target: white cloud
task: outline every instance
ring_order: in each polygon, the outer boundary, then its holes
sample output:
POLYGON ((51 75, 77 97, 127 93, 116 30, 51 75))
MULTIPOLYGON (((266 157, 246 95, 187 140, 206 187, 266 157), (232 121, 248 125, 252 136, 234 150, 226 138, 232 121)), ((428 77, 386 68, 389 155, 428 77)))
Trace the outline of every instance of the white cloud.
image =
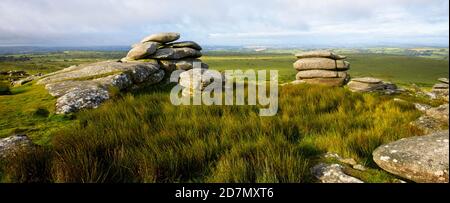
POLYGON ((273 0, 269 1, 257 0, 232 0, 224 1, 202 0, 167 0, 163 1, 151 0, 100 0, 96 1, 86 0, 31 0, 25 1, 1 0, 0 9, 0 44, 85 45, 127 45, 150 33, 164 31, 174 31, 181 32, 184 39, 192 39, 204 44, 242 45, 259 43, 264 44, 311 44, 324 45, 343 44, 399 43, 439 45, 448 46, 449 12, 447 0, 345 0, 273 0))

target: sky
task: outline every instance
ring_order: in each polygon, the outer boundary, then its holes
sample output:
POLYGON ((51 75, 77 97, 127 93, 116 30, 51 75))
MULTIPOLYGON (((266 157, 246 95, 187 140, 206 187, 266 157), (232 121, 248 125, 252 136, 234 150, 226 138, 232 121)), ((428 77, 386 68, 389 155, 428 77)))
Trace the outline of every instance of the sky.
POLYGON ((0 46, 16 45, 39 46, 95 46, 130 45, 153 33, 162 32, 179 32, 182 36, 181 40, 193 40, 202 45, 254 46, 297 46, 301 47, 320 46, 330 47, 389 46, 434 46, 449 47, 449 0, 443 0, 241 0, 94 0, 0 0, 0 46))

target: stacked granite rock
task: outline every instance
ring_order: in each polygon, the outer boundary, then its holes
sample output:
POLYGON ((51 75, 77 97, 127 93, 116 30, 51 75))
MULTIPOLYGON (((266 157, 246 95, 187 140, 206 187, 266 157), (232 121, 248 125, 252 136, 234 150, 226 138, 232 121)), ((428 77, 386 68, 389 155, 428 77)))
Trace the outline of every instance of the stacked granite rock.
POLYGON ((191 41, 173 42, 180 38, 180 33, 157 33, 146 37, 136 44, 132 45, 132 49, 130 50, 125 58, 121 59, 122 62, 145 61, 150 61, 154 60, 157 61, 161 68, 167 72, 171 72, 175 70, 189 70, 193 68, 194 62, 199 62, 203 68, 207 69, 208 65, 202 62, 198 58, 202 56, 202 47, 195 42, 191 41))
POLYGON ((388 82, 385 82, 377 78, 369 77, 363 77, 361 78, 352 78, 350 82, 347 84, 350 90, 354 92, 382 92, 386 94, 393 94, 398 92, 399 91, 396 85, 392 83, 388 82))
POLYGON ((331 86, 343 86, 348 80, 349 76, 346 71, 350 68, 350 64, 346 61, 345 62, 346 57, 338 55, 328 51, 312 51, 310 52, 301 53, 295 55, 298 59, 293 65, 296 70, 299 71, 296 76, 297 82, 298 83, 321 84, 331 86))
POLYGON ((433 87, 431 92, 435 95, 436 98, 442 98, 447 101, 449 100, 449 82, 448 78, 442 78, 438 79, 439 83, 435 84, 433 87))

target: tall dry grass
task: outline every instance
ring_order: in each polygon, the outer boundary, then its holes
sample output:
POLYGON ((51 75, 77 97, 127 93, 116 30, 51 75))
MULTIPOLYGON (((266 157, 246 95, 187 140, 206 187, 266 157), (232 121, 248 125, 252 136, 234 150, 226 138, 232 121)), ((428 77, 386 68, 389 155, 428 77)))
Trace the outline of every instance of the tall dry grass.
POLYGON ((276 117, 258 117, 258 106, 174 106, 170 103, 169 96, 170 87, 159 89, 154 88, 132 94, 127 94, 115 101, 109 101, 97 109, 82 112, 77 115, 78 124, 54 134, 50 156, 35 157, 33 161, 17 161, 4 171, 12 182, 32 179, 36 174, 22 174, 24 170, 13 170, 17 168, 25 168, 44 160, 43 170, 48 171, 42 179, 57 182, 311 182, 310 168, 320 154, 330 151, 365 162, 369 167, 375 167, 371 160, 371 153, 375 148, 383 143, 418 134, 417 130, 407 124, 420 115, 412 105, 395 102, 389 97, 367 94, 352 93, 342 88, 334 88, 304 85, 291 86, 287 85, 280 88, 279 111, 276 117))

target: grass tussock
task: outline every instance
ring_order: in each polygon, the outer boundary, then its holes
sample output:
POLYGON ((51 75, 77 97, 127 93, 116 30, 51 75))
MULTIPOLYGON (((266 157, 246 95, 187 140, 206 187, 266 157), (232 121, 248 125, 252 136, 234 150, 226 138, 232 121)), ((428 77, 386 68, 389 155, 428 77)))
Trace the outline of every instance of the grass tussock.
MULTIPOLYGON (((395 102, 389 97, 385 97, 374 94, 357 94, 341 88, 301 85, 293 86, 289 85, 280 87, 279 110, 277 115, 272 117, 259 117, 258 106, 174 106, 170 103, 169 94, 170 88, 162 89, 155 88, 133 94, 129 93, 113 101, 108 101, 98 109, 86 111, 77 114, 77 124, 53 134, 52 147, 49 156, 25 157, 16 162, 16 168, 25 167, 32 160, 39 163, 45 173, 39 179, 57 182, 313 182, 309 169, 317 160, 319 155, 325 152, 335 152, 347 157, 352 157, 377 172, 376 166, 371 162, 371 152, 380 145, 400 138, 419 134, 418 130, 408 126, 409 122, 416 119, 420 114, 412 104, 395 102)), ((22 177, 23 170, 15 170, 14 177, 22 177)), ((10 174, 11 170, 6 170, 4 174, 10 174)), ((378 180, 386 176, 377 175, 378 180)), ((21 181, 28 178, 15 178, 21 181)))

